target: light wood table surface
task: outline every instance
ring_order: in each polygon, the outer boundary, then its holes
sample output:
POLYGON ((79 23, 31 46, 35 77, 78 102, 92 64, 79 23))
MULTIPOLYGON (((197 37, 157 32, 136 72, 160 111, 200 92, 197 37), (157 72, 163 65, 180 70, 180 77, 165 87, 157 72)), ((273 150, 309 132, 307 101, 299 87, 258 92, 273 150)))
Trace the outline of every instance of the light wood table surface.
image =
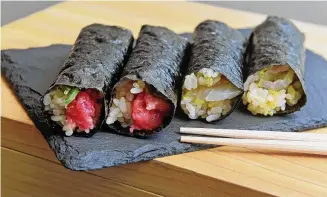
MULTIPOLYGON (((12 197, 31 196, 35 197, 68 196, 72 197, 95 196, 178 196, 195 197, 204 196, 225 197, 247 196, 251 197, 262 196, 291 196, 297 197, 308 196, 323 197, 327 196, 327 157, 296 154, 280 154, 226 146, 207 150, 156 159, 148 162, 142 162, 87 172, 78 172, 65 169, 59 162, 41 134, 35 127, 3 78, 1 79, 2 103, 1 127, 2 131, 1 141, 2 169, 1 179, 2 183, 1 191, 3 197, 12 197)), ((266 16, 257 14, 209 6, 196 3, 173 2, 64 2, 2 27, 2 49, 35 47, 51 45, 55 43, 72 44, 82 27, 95 22, 100 23, 123 26, 132 30, 136 37, 142 24, 149 24, 165 26, 179 33, 184 32, 191 32, 197 24, 206 19, 214 19, 222 21, 236 28, 244 28, 257 25, 263 21, 266 16)), ((306 46, 311 50, 327 59, 327 27, 296 21, 296 25, 306 34, 306 46)), ((327 133, 327 127, 308 132, 327 133)))

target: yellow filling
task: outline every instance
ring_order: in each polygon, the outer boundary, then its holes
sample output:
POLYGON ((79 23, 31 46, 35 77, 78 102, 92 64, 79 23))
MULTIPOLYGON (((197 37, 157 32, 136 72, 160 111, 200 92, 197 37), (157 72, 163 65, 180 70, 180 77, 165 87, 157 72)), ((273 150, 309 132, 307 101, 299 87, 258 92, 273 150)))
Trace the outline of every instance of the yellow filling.
MULTIPOLYGON (((233 98, 216 101, 208 99, 203 94, 208 94, 208 90, 211 91, 211 90, 220 87, 221 88, 222 86, 230 89, 228 92, 237 96, 237 94, 242 91, 235 87, 232 83, 219 73, 215 72, 211 69, 203 69, 195 74, 191 74, 186 76, 183 88, 181 106, 183 110, 191 119, 195 119, 199 118, 205 119, 209 122, 219 119, 220 116, 228 113, 232 108, 234 95, 233 98)), ((218 91, 224 92, 224 87, 218 91)))
POLYGON ((273 66, 257 72, 254 76, 258 76, 250 84, 247 90, 242 97, 243 103, 245 105, 247 105, 247 109, 255 115, 260 114, 267 116, 267 114, 271 116, 280 111, 284 111, 287 106, 292 106, 296 105, 303 95, 304 93, 303 89, 299 80, 292 69, 290 67, 280 66, 273 66), (278 80, 283 82, 284 85, 279 86, 275 84, 278 80), (273 83, 275 81, 274 88, 266 88, 273 83), (279 68, 281 71, 277 72, 279 68))

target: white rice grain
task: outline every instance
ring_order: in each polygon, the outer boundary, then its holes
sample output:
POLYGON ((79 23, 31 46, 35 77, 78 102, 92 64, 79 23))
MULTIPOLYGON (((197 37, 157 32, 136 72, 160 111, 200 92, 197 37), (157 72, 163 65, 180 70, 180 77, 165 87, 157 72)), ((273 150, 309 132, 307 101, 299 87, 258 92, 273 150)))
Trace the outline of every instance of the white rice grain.
POLYGON ((130 93, 135 94, 137 94, 143 92, 143 89, 137 88, 132 88, 130 91, 130 93))
POLYGON ((195 115, 190 115, 189 113, 188 117, 191 119, 197 119, 199 117, 195 115))
POLYGON ((66 124, 68 125, 64 125, 62 128, 63 131, 73 130, 73 128, 71 124, 66 124))
POLYGON ((281 107, 281 110, 285 111, 284 110, 286 109, 286 105, 284 103, 281 107))
POLYGON ((73 133, 73 129, 69 128, 71 129, 66 130, 65 135, 67 136, 71 136, 73 133))
POLYGON ((107 121, 106 119, 106 124, 108 124, 109 125, 114 123, 117 119, 118 118, 114 117, 108 116, 107 121))
POLYGON ((229 104, 225 104, 227 105, 224 105, 224 108, 222 112, 222 115, 227 115, 225 114, 229 113, 232 108, 233 107, 229 104))
POLYGON ((205 84, 205 81, 203 77, 200 77, 199 80, 198 80, 200 85, 201 85, 205 84))
POLYGON ((248 90, 250 85, 253 81, 254 80, 254 76, 252 75, 250 75, 244 83, 244 91, 247 91, 248 90))
POLYGON ((60 116, 51 116, 51 120, 55 121, 59 121, 62 120, 62 117, 60 116))
POLYGON ((53 112, 54 115, 57 116, 61 115, 60 110, 54 109, 53 112))
POLYGON ((109 115, 113 117, 116 116, 117 116, 117 115, 120 111, 120 109, 115 107, 111 107, 110 110, 110 111, 109 115))
POLYGON ((49 93, 45 95, 43 101, 43 103, 45 106, 50 104, 51 102, 51 98, 49 93))
POLYGON ((211 122, 218 119, 220 117, 216 114, 212 114, 214 115, 208 115, 210 116, 206 117, 206 121, 211 122))
POLYGON ((63 99, 61 98, 56 98, 55 100, 54 98, 54 103, 57 104, 62 104, 63 103, 63 99))
POLYGON ((249 87, 249 91, 252 91, 258 88, 258 87, 255 83, 251 83, 249 87))
POLYGON ((119 104, 119 99, 115 99, 117 98, 113 99, 114 106, 115 104, 118 108, 119 104))
POLYGON ((208 69, 207 71, 207 75, 208 77, 212 77, 213 75, 213 70, 212 69, 208 69))
POLYGON ((214 114, 220 114, 221 113, 223 109, 220 107, 213 107, 212 109, 211 107, 211 112, 214 114))
POLYGON ((193 117, 197 116, 196 115, 196 111, 195 108, 192 104, 188 103, 186 103, 186 108, 189 112, 189 115, 193 117))
POLYGON ((269 101, 273 101, 274 99, 274 97, 273 96, 269 94, 267 97, 268 102, 269 101))
POLYGON ((188 75, 185 77, 185 81, 184 83, 185 87, 187 90, 196 89, 197 87, 197 79, 195 75, 194 74, 193 72, 192 74, 188 75))
POLYGON ((121 112, 125 113, 127 111, 126 106, 126 101, 124 97, 121 97, 119 104, 119 109, 120 107, 121 112))

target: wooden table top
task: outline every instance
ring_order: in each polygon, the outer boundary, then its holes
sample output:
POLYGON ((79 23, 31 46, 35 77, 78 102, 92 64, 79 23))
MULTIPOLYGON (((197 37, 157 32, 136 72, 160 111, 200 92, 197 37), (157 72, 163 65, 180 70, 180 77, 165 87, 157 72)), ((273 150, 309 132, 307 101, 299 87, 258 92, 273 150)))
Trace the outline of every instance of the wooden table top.
MULTIPOLYGON (((207 150, 166 157, 147 162, 142 162, 87 172, 78 172, 65 169, 58 161, 39 131, 35 128, 32 122, 2 77, 2 111, 1 122, 2 134, 1 139, 2 161, 2 196, 72 196, 152 196, 185 196, 189 197, 208 196, 230 197, 243 196, 311 196, 322 197, 327 196, 327 157, 297 154, 280 154, 226 146, 207 150)), ((2 27, 2 49, 47 46, 55 43, 72 44, 82 27, 95 22, 100 23, 123 26, 132 30, 136 37, 142 24, 149 24, 165 26, 179 33, 184 32, 191 32, 197 24, 206 19, 214 19, 222 21, 236 28, 243 28, 257 25, 263 21, 266 16, 257 14, 210 6, 196 3, 172 2, 63 2, 2 27)), ((306 34, 306 47, 318 54, 327 58, 327 27, 296 21, 296 25, 306 34)), ((308 132, 327 133, 327 127, 308 132)))

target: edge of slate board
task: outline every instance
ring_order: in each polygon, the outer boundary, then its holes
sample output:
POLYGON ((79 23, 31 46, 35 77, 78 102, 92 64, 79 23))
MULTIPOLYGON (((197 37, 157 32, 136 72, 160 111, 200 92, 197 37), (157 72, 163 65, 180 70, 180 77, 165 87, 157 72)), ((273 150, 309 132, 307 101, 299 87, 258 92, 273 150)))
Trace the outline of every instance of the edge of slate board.
MULTIPOLYGON (((43 116, 39 100, 50 84, 41 82, 46 81, 53 81, 63 62, 66 58, 71 47, 68 45, 52 45, 48 47, 34 48, 22 50, 9 50, 1 51, 2 63, 2 71, 18 98, 37 127, 41 132, 53 150, 54 150, 59 161, 66 167, 73 170, 92 170, 140 161, 150 160, 155 158, 210 148, 215 146, 207 145, 199 145, 179 143, 178 139, 179 137, 178 131, 181 126, 198 126, 226 128, 249 129, 274 130, 293 131, 317 128, 327 126, 327 112, 325 111, 320 114, 314 114, 315 111, 307 110, 306 118, 302 117, 298 118, 297 114, 285 116, 281 119, 279 116, 266 119, 263 117, 255 117, 247 113, 242 111, 241 107, 237 108, 237 113, 216 124, 207 124, 200 121, 188 121, 179 110, 169 127, 148 139, 133 138, 119 135, 112 133, 98 132, 91 138, 64 137, 49 127, 43 116), (50 63, 52 67, 43 67, 39 62, 50 63), (242 125, 230 126, 236 120, 242 125), (127 148, 123 144, 130 144, 127 148), (35 80, 35 76, 39 77, 35 80)), ((319 70, 318 74, 327 76, 327 62, 321 57, 307 50, 307 55, 313 65, 318 65, 325 66, 325 70, 319 70)), ((327 85, 322 83, 321 87, 314 89, 320 98, 322 98, 323 93, 327 91, 327 85)), ((322 107, 327 105, 327 99, 323 100, 314 98, 320 102, 313 102, 308 104, 309 108, 316 107, 313 105, 321 105, 322 107)), ((315 76, 314 80, 327 80, 322 76, 315 76)))

